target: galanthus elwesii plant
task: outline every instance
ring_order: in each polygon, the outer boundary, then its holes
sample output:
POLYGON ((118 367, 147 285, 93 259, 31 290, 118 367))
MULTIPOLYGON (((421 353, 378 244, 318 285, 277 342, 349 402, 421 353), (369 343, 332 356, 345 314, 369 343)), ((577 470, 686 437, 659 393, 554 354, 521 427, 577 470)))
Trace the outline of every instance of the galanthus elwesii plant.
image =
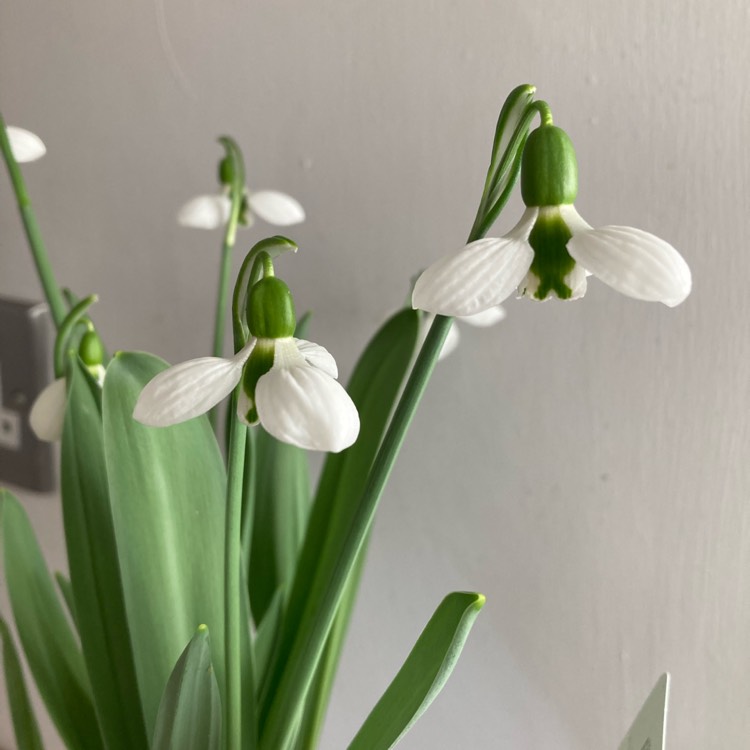
MULTIPOLYGON (((23 507, 9 491, 0 489, 0 527, 8 591, 21 650, 42 699, 66 747, 78 750, 305 750, 317 747, 362 570, 372 522, 410 423, 458 315, 487 326, 505 315, 498 305, 515 290, 534 299, 581 297, 590 273, 629 296, 677 305, 690 291, 690 271, 675 249, 650 234, 622 227, 590 228, 574 210, 578 174, 572 145, 530 85, 513 90, 500 111, 484 191, 465 248, 426 270, 414 286, 413 304, 386 320, 365 348, 345 389, 338 381, 337 365, 330 351, 307 340, 308 316, 297 319, 291 290, 276 274, 298 249, 294 240, 279 236, 262 239, 247 252, 229 299, 231 259, 239 225, 248 223, 250 210, 281 225, 304 218, 301 210, 269 214, 245 187, 245 164, 237 142, 225 137, 219 171, 222 195, 183 209, 181 222, 224 227, 211 355, 172 366, 143 351, 109 354, 89 313, 95 296, 79 299, 57 285, 18 163, 43 153, 34 137, 0 124, 0 143, 32 253, 56 329, 54 383, 41 393, 30 414, 35 431, 45 439, 61 441, 61 497, 69 571, 50 576, 23 507), (484 239, 515 187, 519 175, 527 210, 518 226, 502 239, 484 239), (309 449, 328 452, 313 490, 306 457, 309 449), (216 439, 216 411, 227 398, 226 429, 216 439), (231 313, 233 352, 222 352, 226 315, 231 313), (542 124, 528 134, 537 115, 542 124)), ((348 746, 353 750, 382 750, 396 745, 445 685, 485 598, 479 593, 453 592, 440 603, 401 668, 348 746)), ((38 750, 42 745, 15 638, 7 622, 0 618, 4 668, 18 748, 38 750)))

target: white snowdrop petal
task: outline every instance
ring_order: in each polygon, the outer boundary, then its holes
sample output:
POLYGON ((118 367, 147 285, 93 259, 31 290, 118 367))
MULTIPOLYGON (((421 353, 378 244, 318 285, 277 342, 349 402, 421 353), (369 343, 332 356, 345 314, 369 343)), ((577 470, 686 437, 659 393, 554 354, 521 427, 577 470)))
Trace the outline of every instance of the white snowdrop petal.
POLYGON ((305 218, 305 213, 300 203, 290 196, 282 192, 270 190, 264 190, 250 193, 248 199, 251 210, 266 222, 278 226, 288 226, 302 222, 305 218))
POLYGON ((456 326, 454 321, 449 329, 438 357, 438 361, 441 361, 450 355, 458 346, 460 339, 460 335, 458 327, 456 326))
POLYGON ((572 204, 563 204, 558 207, 559 214, 566 224, 571 233, 574 234, 592 229, 592 226, 583 219, 572 204))
POLYGON ((225 225, 229 218, 231 210, 231 201, 227 195, 202 195, 191 200, 180 209, 177 219, 180 225, 187 227, 211 230, 225 225))
POLYGON ((33 404, 30 412, 29 419, 32 430, 38 439, 49 442, 59 441, 62 436, 67 395, 66 382, 63 377, 54 381, 43 389, 33 404))
POLYGON ((24 129, 12 126, 7 126, 6 130, 13 155, 16 161, 20 163, 34 161, 42 157, 46 152, 46 148, 42 140, 36 134, 24 129))
POLYGON ((476 327, 490 327, 503 320, 507 314, 504 308, 500 306, 494 306, 473 315, 460 317, 460 322, 465 322, 476 327))
POLYGON ((315 343, 309 341, 298 339, 294 339, 298 351, 310 365, 321 370, 334 379, 338 378, 338 371, 336 362, 333 356, 323 347, 315 343))
POLYGON ((649 301, 660 301, 671 307, 677 305, 687 297, 691 289, 691 271, 682 256, 667 242, 647 232, 630 227, 607 226, 572 235, 566 247, 573 258, 594 275, 619 292, 633 298, 649 301))
POLYGON ((305 449, 338 452, 353 444, 359 434, 359 415, 353 402, 343 387, 324 372, 311 366, 305 364, 291 367, 274 367, 258 380, 255 397, 260 423, 272 435, 282 441, 305 449))
POLYGON ((449 255, 431 266, 417 279, 412 298, 412 307, 437 314, 457 316, 470 316, 496 306, 509 296, 525 276, 532 262, 534 255, 528 239, 539 209, 529 208, 514 229, 502 238, 488 238, 472 242, 459 252, 449 255))
POLYGON ((133 415, 137 421, 150 426, 168 426, 182 422, 205 413, 231 393, 240 381, 244 364, 254 344, 254 339, 231 360, 213 357, 207 357, 191 360, 171 367, 154 377, 140 393, 133 415))

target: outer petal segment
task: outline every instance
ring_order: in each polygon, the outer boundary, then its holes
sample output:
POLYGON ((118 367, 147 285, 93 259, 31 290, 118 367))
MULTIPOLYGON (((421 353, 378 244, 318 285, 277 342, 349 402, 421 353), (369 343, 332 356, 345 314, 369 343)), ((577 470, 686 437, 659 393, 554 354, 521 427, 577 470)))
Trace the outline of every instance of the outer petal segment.
POLYGON ((343 387, 323 371, 306 364, 289 367, 275 367, 259 379, 256 390, 256 405, 260 422, 269 433, 278 439, 304 449, 338 452, 352 445, 359 434, 359 416, 353 402, 343 387))
POLYGON ((567 248, 573 258, 594 275, 619 292, 633 298, 649 301, 659 301, 671 307, 678 305, 687 297, 691 289, 691 271, 682 256, 667 242, 647 232, 635 228, 618 226, 606 226, 574 234, 568 242, 567 248))
POLYGON ((457 316, 467 316, 482 312, 501 303, 513 292, 528 272, 534 256, 533 250, 527 240, 537 214, 537 209, 527 209, 518 225, 504 238, 487 238, 470 243, 463 250, 446 257, 429 267, 420 277, 415 286, 412 299, 413 307, 437 314, 457 316))
POLYGON ((46 152, 46 148, 42 140, 36 134, 24 129, 12 126, 7 126, 6 130, 9 140, 14 158, 20 163, 34 161, 42 157, 46 152))
POLYGON ((135 407, 133 416, 137 421, 150 426, 167 426, 179 423, 205 413, 227 396, 239 383, 244 365, 255 343, 254 339, 230 361, 212 356, 191 360, 169 368, 156 376, 142 390, 135 407))
POLYGON ((231 208, 231 202, 227 195, 202 195, 191 200, 180 209, 177 219, 179 224, 183 226, 208 230, 217 228, 226 224, 229 219, 231 208))
POLYGON ((299 339, 293 339, 298 351, 303 357, 307 363, 321 370, 334 379, 338 378, 338 372, 337 365, 333 356, 323 347, 313 342, 299 339))
POLYGON ((42 390, 32 406, 29 416, 30 425, 37 438, 44 441, 51 442, 59 441, 62 436, 67 394, 65 377, 54 381, 42 390))
POLYGON ((250 193, 248 199, 251 210, 264 221, 277 226, 288 226, 302 222, 305 218, 305 213, 300 203, 290 196, 282 192, 270 190, 264 190, 250 193))

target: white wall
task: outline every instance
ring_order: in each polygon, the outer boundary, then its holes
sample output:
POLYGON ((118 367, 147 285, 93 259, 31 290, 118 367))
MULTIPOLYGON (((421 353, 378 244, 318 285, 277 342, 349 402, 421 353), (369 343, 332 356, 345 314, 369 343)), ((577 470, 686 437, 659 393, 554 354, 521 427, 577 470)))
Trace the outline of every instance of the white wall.
MULTIPOLYGON (((247 150, 250 185, 286 190, 302 200, 310 220, 292 233, 303 250, 278 266, 303 309, 314 309, 314 338, 335 352, 345 378, 366 339, 407 294, 410 275, 464 241, 479 197, 498 108, 514 84, 534 82, 576 144, 580 163, 580 212, 593 224, 631 224, 658 233, 679 248, 692 267, 696 288, 678 309, 624 299, 594 280, 584 301, 569 304, 510 301, 507 322, 490 331, 464 330, 462 347, 434 376, 382 505, 362 592, 323 747, 343 748, 396 669, 444 592, 461 587, 483 591, 489 602, 443 695, 402 744, 403 748, 614 748, 660 671, 672 670, 671 748, 745 748, 750 730, 750 540, 748 276, 748 93, 750 11, 745 0, 694 0, 450 1, 217 0, 54 3, 18 0, 0 6, 0 106, 9 122, 30 128, 44 137, 50 155, 25 170, 59 278, 81 294, 99 292, 96 319, 112 348, 144 348, 176 361, 205 353, 209 345, 219 237, 176 227, 173 214, 185 198, 212 189, 219 133, 232 133, 247 150)), ((40 297, 4 177, 0 181, 0 293, 40 297)), ((57 500, 24 496, 52 560, 62 560, 57 500)), ((8 712, 0 706, 0 739, 11 745, 8 712)), ((246 247, 271 229, 259 225, 241 237, 246 247)), ((516 221, 517 203, 496 231, 516 221)))

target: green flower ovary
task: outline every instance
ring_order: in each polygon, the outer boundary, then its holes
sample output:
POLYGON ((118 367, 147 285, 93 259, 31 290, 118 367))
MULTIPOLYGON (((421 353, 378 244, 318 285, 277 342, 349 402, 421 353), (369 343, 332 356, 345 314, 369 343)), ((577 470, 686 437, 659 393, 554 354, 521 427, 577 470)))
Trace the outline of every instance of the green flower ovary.
POLYGON ((553 291, 560 299, 569 299, 573 293, 565 278, 574 270, 575 262, 565 247, 572 234, 557 210, 548 214, 541 213, 529 235, 529 242, 534 251, 534 259, 529 269, 539 280, 539 285, 533 296, 540 300, 544 300, 553 291))
POLYGON ((296 320, 294 302, 288 286, 281 280, 274 276, 267 276, 253 285, 248 296, 246 315, 250 333, 260 339, 264 338, 268 339, 285 338, 293 336, 296 328, 296 320))
POLYGON ((88 330, 84 334, 81 339, 79 346, 79 355, 84 364, 88 367, 94 367, 102 364, 104 357, 104 351, 102 343, 96 331, 92 330, 88 330))

